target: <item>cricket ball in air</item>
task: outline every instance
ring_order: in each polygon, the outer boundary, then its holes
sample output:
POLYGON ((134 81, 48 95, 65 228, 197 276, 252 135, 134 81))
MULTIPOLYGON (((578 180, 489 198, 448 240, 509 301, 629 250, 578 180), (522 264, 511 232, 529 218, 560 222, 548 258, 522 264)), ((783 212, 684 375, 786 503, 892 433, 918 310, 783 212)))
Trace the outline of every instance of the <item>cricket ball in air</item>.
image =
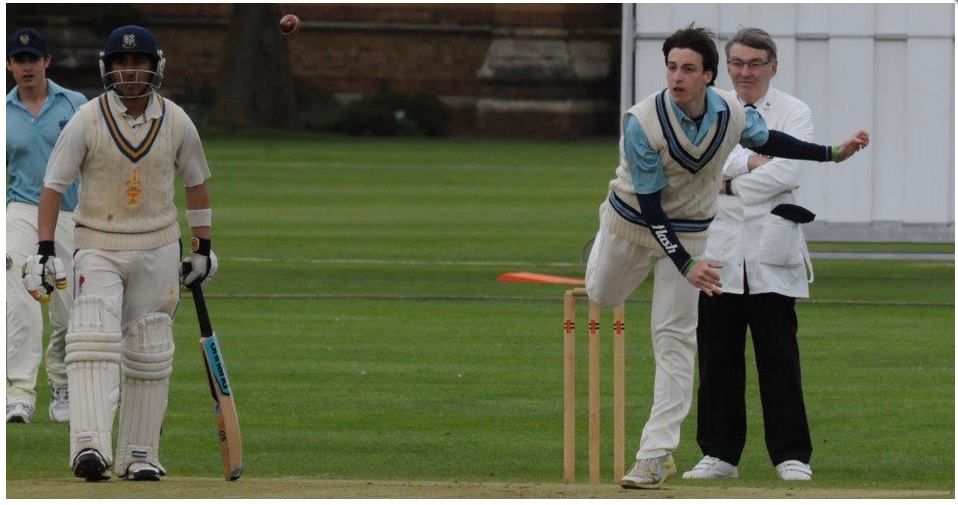
POLYGON ((287 14, 281 18, 279 24, 281 33, 287 36, 291 35, 297 32, 300 26, 300 19, 294 14, 287 14))

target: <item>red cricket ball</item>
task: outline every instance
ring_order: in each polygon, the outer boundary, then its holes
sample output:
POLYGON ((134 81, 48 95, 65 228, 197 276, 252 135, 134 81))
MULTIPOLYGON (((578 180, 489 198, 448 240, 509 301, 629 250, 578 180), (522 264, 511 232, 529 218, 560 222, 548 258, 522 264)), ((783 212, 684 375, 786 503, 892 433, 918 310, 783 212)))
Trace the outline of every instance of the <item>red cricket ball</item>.
POLYGON ((281 33, 287 36, 291 35, 298 31, 300 24, 300 19, 294 14, 287 14, 281 18, 279 24, 281 33))

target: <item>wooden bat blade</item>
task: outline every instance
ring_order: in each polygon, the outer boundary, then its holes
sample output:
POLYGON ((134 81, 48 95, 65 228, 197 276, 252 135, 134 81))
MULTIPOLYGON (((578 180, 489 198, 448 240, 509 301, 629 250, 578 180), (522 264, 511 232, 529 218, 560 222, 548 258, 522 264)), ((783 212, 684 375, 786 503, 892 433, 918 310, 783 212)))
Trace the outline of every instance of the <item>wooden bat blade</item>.
POLYGON ((227 481, 238 480, 243 470, 241 438, 238 417, 226 367, 217 337, 214 331, 210 336, 201 338, 200 343, 202 350, 219 432, 220 447, 224 464, 224 476, 227 481))

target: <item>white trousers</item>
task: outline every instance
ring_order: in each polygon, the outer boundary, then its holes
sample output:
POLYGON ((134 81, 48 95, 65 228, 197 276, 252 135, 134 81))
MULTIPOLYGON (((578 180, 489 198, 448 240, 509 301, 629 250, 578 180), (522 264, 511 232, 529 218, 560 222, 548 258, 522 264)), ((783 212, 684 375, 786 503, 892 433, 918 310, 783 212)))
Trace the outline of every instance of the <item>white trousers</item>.
POLYGON ((128 336, 131 325, 148 314, 163 312, 173 318, 179 299, 179 279, 180 243, 174 242, 155 249, 146 250, 110 251, 95 249, 78 250, 75 257, 75 272, 74 276, 75 296, 87 294, 103 297, 115 313, 121 314, 121 327, 124 338, 128 336))
POLYGON ((651 326, 655 364, 654 396, 650 415, 642 433, 637 459, 658 457, 675 451, 679 445, 681 424, 687 415, 691 406, 695 359, 698 290, 685 279, 662 250, 644 247, 600 228, 595 239, 586 270, 586 287, 590 299, 605 307, 614 307, 625 301, 642 283, 654 267, 654 281, 652 301, 651 326))
MULTIPOLYGON (((101 297, 106 305, 105 310, 119 315, 124 349, 128 344, 127 339, 135 338, 136 322, 149 314, 164 313, 173 319, 179 300, 179 267, 181 251, 179 241, 158 248, 145 250, 111 251, 95 249, 79 249, 75 256, 74 293, 77 300, 86 295, 101 297)), ((122 381, 120 367, 115 367, 116 374, 106 380, 91 373, 71 375, 71 387, 89 394, 71 397, 71 447, 70 462, 83 448, 94 447, 103 452, 109 447, 77 442, 77 437, 88 431, 111 434, 113 425, 113 416, 102 415, 102 403, 95 400, 105 397, 115 401, 119 396, 122 403, 144 401, 142 397, 128 398, 132 389, 124 388, 118 392, 113 388, 119 386, 122 381), (84 422, 95 418, 96 426, 84 422)), ((156 423, 156 433, 146 433, 148 437, 159 436, 160 423, 156 423)), ((159 348, 172 348, 172 344, 151 343, 159 348)), ((110 412, 114 412, 117 406, 113 403, 110 412)), ((163 337, 172 339, 172 333, 163 337)), ((164 409, 167 401, 163 398, 164 409)))
MULTIPOLYGON (((6 289, 7 370, 6 399, 8 405, 17 402, 25 402, 35 406, 37 376, 42 353, 43 322, 41 304, 32 298, 22 284, 22 267, 27 257, 37 254, 38 230, 38 207, 30 204, 12 202, 6 206, 6 252, 7 256, 6 289)), ((58 386, 67 386, 67 376, 64 362, 65 350, 65 336, 73 303, 72 285, 64 290, 55 290, 48 307, 50 338, 46 353, 46 370, 49 380, 58 386)), ((72 277, 74 221, 72 213, 60 211, 56 231, 56 255, 65 265, 68 280, 72 277)))

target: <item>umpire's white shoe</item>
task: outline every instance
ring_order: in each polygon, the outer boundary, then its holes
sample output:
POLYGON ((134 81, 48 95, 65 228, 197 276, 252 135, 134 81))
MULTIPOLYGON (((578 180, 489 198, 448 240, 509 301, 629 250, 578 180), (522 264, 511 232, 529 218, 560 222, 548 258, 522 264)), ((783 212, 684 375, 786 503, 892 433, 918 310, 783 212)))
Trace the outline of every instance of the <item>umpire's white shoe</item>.
POLYGON ((696 466, 689 471, 683 473, 682 478, 688 480, 711 479, 738 478, 737 467, 717 458, 709 456, 704 456, 696 466))
POLYGON ((6 421, 9 423, 30 423, 33 413, 33 407, 25 402, 15 402, 6 406, 6 421))
POLYGON ((639 489, 657 489, 672 476, 677 473, 676 466, 670 453, 660 457, 644 459, 637 459, 630 471, 622 477, 620 485, 624 488, 639 489))
POLYGON ((788 481, 807 481, 812 480, 812 468, 807 464, 797 460, 787 460, 775 466, 781 478, 782 479, 788 481))
POLYGON ((69 395, 67 386, 59 386, 51 383, 52 396, 49 408, 49 415, 52 421, 60 423, 65 423, 69 422, 70 413, 69 408, 69 395))
POLYGON ((127 480, 136 481, 160 481, 160 476, 165 474, 160 469, 148 463, 142 462, 135 462, 130 465, 124 478, 127 480))

